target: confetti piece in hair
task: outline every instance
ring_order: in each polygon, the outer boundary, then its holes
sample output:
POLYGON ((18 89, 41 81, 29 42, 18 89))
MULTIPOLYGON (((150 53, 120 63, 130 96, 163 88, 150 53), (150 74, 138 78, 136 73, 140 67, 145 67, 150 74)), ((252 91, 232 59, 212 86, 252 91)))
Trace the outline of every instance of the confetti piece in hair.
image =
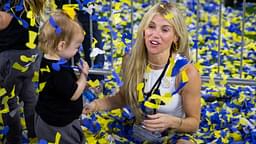
POLYGON ((15 8, 16 12, 22 11, 24 8, 23 4, 23 0, 21 0, 18 2, 20 3, 16 5, 15 8))
POLYGON ((50 25, 54 28, 57 35, 60 35, 62 31, 61 29, 57 24, 52 16, 50 16, 49 21, 50 25))
POLYGON ((4 11, 9 11, 11 8, 10 4, 11 0, 8 0, 4 6, 3 10, 4 8, 4 11))
POLYGON ((172 13, 168 12, 168 14, 164 15, 165 19, 169 20, 173 18, 174 16, 172 13))

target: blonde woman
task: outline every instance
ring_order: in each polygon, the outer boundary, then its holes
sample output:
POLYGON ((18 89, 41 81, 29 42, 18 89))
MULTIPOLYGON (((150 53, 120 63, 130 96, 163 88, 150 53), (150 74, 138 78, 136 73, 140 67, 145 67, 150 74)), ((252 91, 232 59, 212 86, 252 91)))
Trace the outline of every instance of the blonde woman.
POLYGON ((160 140, 151 138, 147 139, 141 139, 144 137, 139 135, 140 131, 135 131, 134 135, 142 141, 147 140, 156 143, 160 143, 164 142, 171 143, 194 143, 193 139, 191 135, 187 135, 187 133, 192 133, 197 131, 200 121, 200 93, 201 83, 200 76, 196 68, 190 62, 188 43, 188 34, 182 14, 174 4, 163 2, 155 5, 145 14, 138 29, 136 42, 124 65, 123 74, 124 85, 121 88, 119 93, 115 96, 96 100, 92 102, 84 107, 84 113, 120 108, 126 105, 130 106, 136 118, 136 125, 139 124, 144 132, 150 131, 153 135, 161 136, 160 140), (164 139, 164 136, 168 136, 168 140, 164 139))
POLYGON ((37 20, 43 12, 45 0, 1 0, 0 3, 0 87, 1 91, 5 91, 4 95, 1 95, 0 99, 1 107, 1 115, 3 119, 4 125, 10 127, 6 137, 4 136, 6 139, 8 144, 20 144, 22 139, 22 127, 20 123, 20 117, 19 108, 22 106, 22 101, 24 104, 24 111, 26 126, 28 133, 27 133, 29 138, 35 138, 34 125, 34 111, 37 98, 35 91, 35 86, 32 80, 34 72, 38 70, 39 56, 38 52, 36 39, 38 30, 36 22, 37 20), (19 101, 21 102, 18 106, 19 101))

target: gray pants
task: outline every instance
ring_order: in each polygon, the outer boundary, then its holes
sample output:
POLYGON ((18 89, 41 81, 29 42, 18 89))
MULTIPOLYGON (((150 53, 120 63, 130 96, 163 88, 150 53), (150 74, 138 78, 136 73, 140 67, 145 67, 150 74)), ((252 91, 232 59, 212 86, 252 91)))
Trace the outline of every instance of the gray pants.
POLYGON ((83 132, 81 126, 80 120, 78 119, 75 120, 69 124, 63 127, 58 127, 52 126, 43 121, 38 114, 35 114, 35 131, 38 138, 38 140, 44 139, 45 140, 48 142, 56 142, 55 137, 58 131, 61 135, 60 142, 60 144, 85 144, 85 140, 83 132))
POLYGON ((5 97, 10 97, 13 89, 15 86, 14 97, 9 99, 7 103, 9 107, 10 112, 17 111, 12 116, 8 113, 2 114, 3 122, 4 120, 4 125, 8 125, 10 129, 7 135, 7 143, 13 144, 11 143, 20 144, 21 142, 22 132, 22 128, 20 122, 20 114, 18 109, 18 105, 19 101, 23 101, 24 105, 24 112, 26 125, 28 132, 28 137, 35 137, 34 126, 34 113, 35 105, 37 101, 37 96, 35 92, 35 85, 32 81, 33 76, 35 71, 38 71, 40 66, 39 62, 40 60, 39 51, 36 49, 32 50, 13 50, 5 51, 0 53, 0 87, 5 89, 7 92, 5 95, 0 97, 0 102, 1 110, 6 107, 2 102, 5 97), (34 54, 34 61, 27 61, 21 60, 21 56, 32 57, 34 54), (28 69, 22 71, 18 68, 14 68, 15 63, 19 65, 19 67, 23 67, 28 69))

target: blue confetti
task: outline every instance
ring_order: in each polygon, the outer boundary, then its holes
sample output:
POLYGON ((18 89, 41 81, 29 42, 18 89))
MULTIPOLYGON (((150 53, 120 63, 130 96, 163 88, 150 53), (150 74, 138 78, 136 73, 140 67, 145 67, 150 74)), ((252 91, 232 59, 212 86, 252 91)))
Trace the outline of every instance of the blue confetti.
POLYGON ((61 29, 57 24, 52 16, 50 16, 49 21, 50 25, 54 28, 57 35, 60 35, 62 31, 61 29))

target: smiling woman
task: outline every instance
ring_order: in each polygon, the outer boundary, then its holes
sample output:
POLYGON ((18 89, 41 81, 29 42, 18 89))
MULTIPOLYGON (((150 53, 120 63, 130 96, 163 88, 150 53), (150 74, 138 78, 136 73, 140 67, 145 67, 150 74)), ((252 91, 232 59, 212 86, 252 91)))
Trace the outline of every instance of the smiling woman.
POLYGON ((148 61, 152 68, 157 65, 163 66, 167 63, 170 52, 169 54, 171 47, 172 43, 177 43, 177 37, 174 32, 174 30, 170 23, 162 16, 160 14, 156 14, 145 29, 144 34, 145 38, 145 42, 147 50, 148 56, 148 61))
POLYGON ((200 119, 200 94, 201 82, 199 74, 197 70, 190 61, 188 42, 188 34, 182 13, 173 3, 162 2, 153 6, 144 16, 138 29, 136 42, 128 58, 124 60, 123 80, 124 84, 117 95, 96 100, 85 106, 84 113, 92 112, 102 110, 107 110, 129 105, 133 112, 136 118, 136 122, 134 125, 134 141, 140 143, 147 141, 154 143, 193 143, 194 141, 191 134, 198 130, 200 119))

